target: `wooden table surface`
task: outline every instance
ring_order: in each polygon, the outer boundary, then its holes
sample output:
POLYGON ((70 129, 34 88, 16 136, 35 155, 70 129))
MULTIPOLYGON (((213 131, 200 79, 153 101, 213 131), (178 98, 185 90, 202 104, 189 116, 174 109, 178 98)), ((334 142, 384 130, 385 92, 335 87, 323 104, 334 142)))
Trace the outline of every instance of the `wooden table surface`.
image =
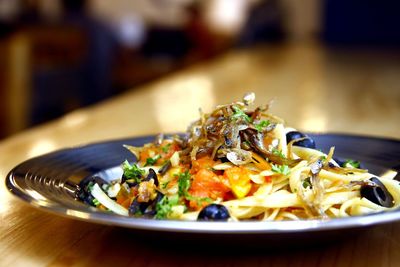
MULTIPOLYGON (((400 57, 398 53, 362 51, 329 50, 317 44, 268 46, 230 52, 212 61, 195 66, 146 85, 92 107, 79 110, 55 121, 18 134, 0 142, 0 173, 3 178, 10 169, 23 160, 57 149, 101 140, 165 132, 185 131, 187 124, 197 118, 199 107, 208 112, 217 104, 226 103, 239 99, 247 91, 255 91, 258 104, 274 99, 273 113, 286 119, 287 124, 302 130, 320 132, 339 132, 378 136, 400 139, 400 57)), ((200 248, 189 250, 153 248, 149 245, 141 244, 128 229, 93 224, 55 216, 33 208, 12 196, 1 182, 0 189, 0 266, 213 266, 400 266, 400 222, 374 227, 361 234, 339 243, 322 245, 317 248, 300 248, 292 250, 268 251, 253 253, 239 248, 247 245, 238 241, 238 250, 233 253, 205 253, 200 248)))

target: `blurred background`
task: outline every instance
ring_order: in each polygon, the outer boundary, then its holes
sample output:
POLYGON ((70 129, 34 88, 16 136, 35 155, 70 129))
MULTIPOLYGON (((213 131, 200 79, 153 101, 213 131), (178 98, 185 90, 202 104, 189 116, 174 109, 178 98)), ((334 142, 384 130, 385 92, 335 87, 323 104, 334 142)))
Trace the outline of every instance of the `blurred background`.
POLYGON ((273 43, 277 45, 292 43, 316 42, 328 49, 341 49, 377 51, 390 51, 391 55, 399 56, 400 40, 400 1, 346 0, 127 0, 92 0, 88 1, 66 0, 0 0, 0 139, 26 128, 51 120, 75 109, 93 104, 129 90, 134 90, 140 85, 199 62, 207 61, 233 49, 239 49, 273 43))

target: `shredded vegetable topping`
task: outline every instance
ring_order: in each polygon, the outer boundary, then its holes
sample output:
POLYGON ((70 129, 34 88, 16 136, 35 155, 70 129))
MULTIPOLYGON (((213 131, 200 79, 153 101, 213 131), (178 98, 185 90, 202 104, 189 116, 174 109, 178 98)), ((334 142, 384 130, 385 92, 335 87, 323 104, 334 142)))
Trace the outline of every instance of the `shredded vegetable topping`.
POLYGON ((113 181, 105 181, 98 177, 90 179, 81 186, 79 198, 90 205, 122 215, 159 219, 204 220, 212 221, 325 219, 352 216, 395 209, 400 205, 400 183, 393 179, 397 173, 393 172, 385 177, 378 177, 363 169, 361 163, 352 159, 339 159, 334 157, 334 146, 326 154, 319 150, 312 138, 292 128, 285 127, 283 120, 269 113, 269 105, 261 106, 252 110, 248 108, 255 100, 255 93, 247 93, 241 102, 218 106, 210 113, 201 113, 200 118, 189 126, 186 135, 167 137, 158 134, 153 143, 146 144, 142 147, 123 146, 133 153, 131 158, 122 163, 123 176, 113 181))

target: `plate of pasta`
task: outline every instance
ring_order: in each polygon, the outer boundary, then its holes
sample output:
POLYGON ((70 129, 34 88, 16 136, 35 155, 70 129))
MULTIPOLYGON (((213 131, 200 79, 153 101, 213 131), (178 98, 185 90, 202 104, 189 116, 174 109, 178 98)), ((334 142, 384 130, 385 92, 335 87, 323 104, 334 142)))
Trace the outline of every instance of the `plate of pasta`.
POLYGON ((22 163, 11 170, 6 179, 6 184, 10 192, 35 207, 61 215, 77 219, 144 230, 192 233, 279 233, 330 230, 359 227, 395 221, 400 219, 400 186, 398 172, 400 168, 400 142, 396 140, 338 134, 307 134, 287 126, 282 119, 270 113, 268 105, 251 108, 255 97, 254 93, 247 93, 241 101, 218 106, 210 113, 200 112, 200 118, 190 125, 185 133, 147 136, 108 141, 62 150, 34 158, 22 163))

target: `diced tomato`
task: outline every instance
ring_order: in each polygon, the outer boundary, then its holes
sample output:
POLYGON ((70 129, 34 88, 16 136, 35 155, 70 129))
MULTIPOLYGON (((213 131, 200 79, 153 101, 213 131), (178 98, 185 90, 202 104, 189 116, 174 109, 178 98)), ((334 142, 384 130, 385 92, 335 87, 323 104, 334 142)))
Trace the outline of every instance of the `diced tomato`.
MULTIPOLYGON (((208 198, 215 199, 220 198, 224 199, 226 193, 230 191, 230 189, 224 177, 216 175, 215 173, 209 170, 205 169, 200 169, 197 173, 192 176, 193 178, 191 186, 189 190, 189 194, 194 197, 201 198, 208 198)), ((208 204, 206 202, 197 203, 200 201, 191 200, 189 204, 191 208, 198 209, 208 204), (201 205, 199 208, 199 204, 201 205)))
POLYGON ((161 156, 161 161, 164 161, 172 156, 174 152, 181 150, 180 146, 175 142, 169 143, 171 142, 165 141, 164 141, 159 148, 159 152, 161 156))
POLYGON ((272 181, 272 177, 270 176, 266 176, 264 177, 265 179, 266 184, 267 183, 271 183, 272 181))
POLYGON ((139 163, 143 166, 145 165, 148 158, 151 158, 158 157, 158 159, 155 163, 155 165, 161 165, 172 156, 175 151, 177 151, 181 150, 180 145, 175 142, 164 140, 161 145, 157 145, 151 144, 147 145, 141 150, 139 155, 140 159, 139 163))
POLYGON ((224 176, 229 180, 233 194, 239 199, 244 197, 250 192, 252 185, 251 187, 251 182, 248 170, 242 167, 233 167, 228 169, 224 171, 224 176))

